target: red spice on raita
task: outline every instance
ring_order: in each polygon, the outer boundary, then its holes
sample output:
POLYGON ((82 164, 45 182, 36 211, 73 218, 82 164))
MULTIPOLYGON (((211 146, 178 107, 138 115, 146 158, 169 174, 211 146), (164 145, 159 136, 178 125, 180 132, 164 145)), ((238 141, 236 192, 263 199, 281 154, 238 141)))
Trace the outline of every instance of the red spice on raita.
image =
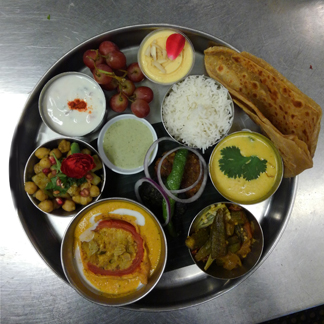
POLYGON ((88 109, 87 103, 84 100, 80 99, 77 98, 72 101, 68 101, 68 105, 70 109, 75 110, 77 110, 81 112, 89 110, 88 109))

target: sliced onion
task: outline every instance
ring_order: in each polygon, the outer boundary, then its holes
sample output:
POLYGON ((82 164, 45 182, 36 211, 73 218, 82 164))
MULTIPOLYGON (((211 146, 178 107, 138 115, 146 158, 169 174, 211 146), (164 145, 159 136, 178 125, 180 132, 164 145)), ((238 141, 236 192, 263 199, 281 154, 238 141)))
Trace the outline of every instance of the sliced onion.
POLYGON ((157 145, 161 142, 165 140, 171 141, 175 143, 177 143, 176 141, 169 137, 162 137, 153 142, 149 148, 145 156, 144 163, 144 172, 146 177, 150 179, 151 179, 151 177, 149 173, 148 167, 150 163, 150 161, 151 155, 156 146, 157 145))
POLYGON ((162 158, 158 166, 157 174, 159 183, 162 188, 168 196, 178 202, 185 203, 190 203, 196 200, 200 197, 202 193, 205 188, 207 181, 207 166, 205 161, 203 157, 195 150, 191 148, 187 147, 179 147, 171 151, 175 151, 181 148, 187 149, 197 155, 203 167, 203 180, 201 185, 199 189, 195 195, 189 198, 183 199, 179 198, 172 193, 172 191, 168 190, 164 184, 161 177, 161 167, 162 163, 161 162, 164 157, 165 159, 165 156, 162 158))
MULTIPOLYGON (((191 185, 183 189, 175 190, 170 190, 171 193, 175 194, 184 193, 190 190, 196 186, 199 182, 203 174, 203 168, 201 159, 199 159, 200 168, 200 172, 198 177, 196 181, 191 185)), ((166 154, 162 157, 158 164, 158 170, 157 170, 160 177, 158 175, 159 182, 161 182, 162 181, 161 176, 161 167, 165 158, 174 152, 180 149, 184 149, 184 147, 178 147, 174 149, 173 149, 166 154)), ((194 151, 192 152, 198 156, 196 151, 194 151)), ((192 151, 192 149, 188 149, 191 151, 192 151)))
POLYGON ((146 178, 151 180, 163 190, 164 194, 178 202, 185 203, 190 203, 196 200, 200 197, 202 193, 205 188, 207 181, 207 166, 205 161, 201 154, 199 154, 196 150, 186 146, 180 146, 172 150, 167 154, 163 156, 158 165, 157 175, 159 184, 152 180, 149 172, 148 168, 151 155, 156 146, 161 142, 166 140, 179 144, 175 140, 169 137, 161 137, 152 143, 146 154, 144 161, 144 171, 146 178), (176 190, 168 190, 164 184, 161 177, 161 168, 162 162, 169 154, 180 149, 186 149, 192 152, 198 156, 200 164, 200 173, 198 178, 194 184, 184 189, 176 190), (203 180, 199 189, 195 195, 189 198, 185 199, 178 198, 174 193, 182 193, 187 191, 191 189, 198 184, 198 183, 203 175, 203 180))
POLYGON ((139 188, 144 182, 148 182, 150 184, 156 189, 159 191, 166 203, 166 219, 162 226, 165 226, 170 222, 171 218, 171 208, 168 195, 165 192, 158 183, 151 179, 146 177, 139 179, 135 184, 135 193, 138 201, 142 203, 142 201, 141 197, 139 193, 139 188))

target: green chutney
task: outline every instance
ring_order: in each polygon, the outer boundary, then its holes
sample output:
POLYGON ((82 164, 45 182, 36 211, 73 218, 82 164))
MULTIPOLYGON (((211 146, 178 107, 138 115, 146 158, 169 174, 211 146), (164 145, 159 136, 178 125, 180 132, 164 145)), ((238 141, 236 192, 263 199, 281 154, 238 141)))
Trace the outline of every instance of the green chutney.
POLYGON ((134 119, 121 119, 110 126, 106 132, 103 139, 103 148, 106 155, 111 162, 117 167, 124 169, 134 169, 143 166, 145 156, 147 151, 153 142, 153 136, 150 129, 145 124, 138 120, 134 119))

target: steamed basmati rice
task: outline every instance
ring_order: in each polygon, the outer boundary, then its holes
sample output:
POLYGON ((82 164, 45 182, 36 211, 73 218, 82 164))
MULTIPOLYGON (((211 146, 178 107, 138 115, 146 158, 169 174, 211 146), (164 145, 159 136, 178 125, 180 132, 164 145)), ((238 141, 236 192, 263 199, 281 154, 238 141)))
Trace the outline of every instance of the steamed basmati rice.
POLYGON ((233 104, 227 89, 219 84, 214 80, 208 77, 202 76, 190 76, 179 83, 173 85, 162 106, 162 118, 167 131, 174 139, 191 147, 200 148, 203 152, 209 147, 213 145, 225 135, 229 130, 232 124, 234 116, 233 104))

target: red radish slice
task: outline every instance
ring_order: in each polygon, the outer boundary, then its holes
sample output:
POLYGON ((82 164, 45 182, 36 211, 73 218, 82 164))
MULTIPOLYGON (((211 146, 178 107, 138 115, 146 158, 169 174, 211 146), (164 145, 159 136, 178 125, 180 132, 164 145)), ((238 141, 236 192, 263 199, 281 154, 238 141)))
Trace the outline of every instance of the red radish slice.
POLYGON ((183 35, 176 33, 171 35, 167 38, 166 45, 166 49, 168 57, 172 60, 176 59, 179 55, 183 49, 185 44, 185 38, 183 35))

